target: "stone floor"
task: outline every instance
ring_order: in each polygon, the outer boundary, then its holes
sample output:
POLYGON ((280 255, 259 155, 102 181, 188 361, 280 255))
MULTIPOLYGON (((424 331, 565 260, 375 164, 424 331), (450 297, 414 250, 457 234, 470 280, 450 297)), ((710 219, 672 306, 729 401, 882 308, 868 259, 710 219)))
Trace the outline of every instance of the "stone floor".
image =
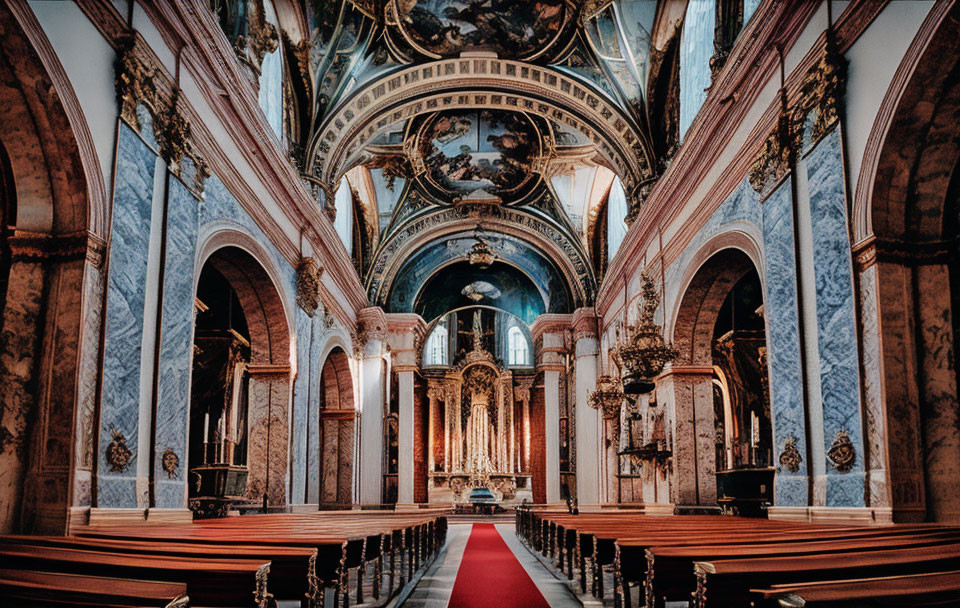
MULTIPOLYGON (((468 524, 451 524, 448 533, 447 544, 407 598, 401 598, 397 605, 406 608, 446 608, 456 579, 457 573, 472 526, 468 524)), ((569 589, 565 581, 558 578, 540 563, 536 557, 516 537, 514 523, 497 523, 496 528, 499 533, 550 605, 556 608, 578 608, 582 605, 569 589)))

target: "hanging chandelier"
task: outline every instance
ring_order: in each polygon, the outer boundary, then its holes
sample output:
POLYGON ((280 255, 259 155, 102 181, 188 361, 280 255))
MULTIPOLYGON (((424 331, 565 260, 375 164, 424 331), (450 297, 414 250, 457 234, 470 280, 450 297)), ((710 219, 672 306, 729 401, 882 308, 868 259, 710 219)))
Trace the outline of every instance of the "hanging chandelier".
POLYGON ((591 408, 602 411, 604 419, 619 419, 621 406, 624 398, 624 393, 621 388, 619 380, 609 375, 605 375, 597 378, 596 386, 598 388, 588 396, 588 404, 591 408))
POLYGON ((621 370, 621 378, 624 392, 630 394, 647 394, 655 388, 654 380, 662 371, 665 365, 679 355, 678 351, 664 340, 661 327, 654 322, 654 314, 660 303, 660 295, 652 279, 645 272, 641 277, 641 300, 638 304, 639 319, 636 324, 627 324, 623 336, 618 335, 617 346, 611 350, 611 355, 621 370))

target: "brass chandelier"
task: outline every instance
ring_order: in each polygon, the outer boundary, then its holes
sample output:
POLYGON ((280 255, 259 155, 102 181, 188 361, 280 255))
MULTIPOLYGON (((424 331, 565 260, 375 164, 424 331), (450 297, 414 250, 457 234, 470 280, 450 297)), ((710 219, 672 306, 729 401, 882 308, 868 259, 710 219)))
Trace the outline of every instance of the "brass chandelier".
POLYGON ((654 322, 654 314, 660 303, 660 295, 652 279, 645 272, 641 277, 641 301, 638 305, 639 318, 637 323, 626 325, 623 337, 618 335, 617 345, 612 349, 610 354, 621 370, 621 378, 624 392, 628 394, 647 394, 655 388, 654 379, 660 374, 667 363, 675 359, 679 355, 678 351, 666 342, 662 334, 662 328, 654 322))

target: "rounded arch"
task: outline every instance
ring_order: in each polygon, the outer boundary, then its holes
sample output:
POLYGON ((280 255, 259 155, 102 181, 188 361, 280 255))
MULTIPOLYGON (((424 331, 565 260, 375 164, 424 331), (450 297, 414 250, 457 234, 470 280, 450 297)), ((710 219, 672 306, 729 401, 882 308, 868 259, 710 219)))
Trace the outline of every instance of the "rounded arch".
POLYGON ((583 252, 579 243, 532 215, 516 209, 493 205, 489 210, 484 206, 463 204, 436 211, 391 236, 382 243, 371 264, 372 270, 367 278, 367 291, 370 301, 383 303, 404 264, 388 264, 389 260, 407 260, 419 250, 435 242, 460 233, 473 233, 476 229, 478 218, 482 217, 483 228, 488 233, 504 234, 548 257, 560 271, 573 299, 573 309, 592 302, 596 292, 595 277, 588 258, 583 252))
POLYGON ((349 359, 344 349, 339 346, 334 346, 327 355, 321 369, 321 377, 323 396, 322 409, 355 411, 356 407, 354 397, 352 376, 349 359))
POLYGON ((5 144, 14 174, 20 202, 16 224, 18 230, 58 234, 70 234, 88 230, 97 236, 104 237, 106 225, 106 189, 92 137, 71 84, 52 47, 30 11, 15 4, 0 7, 0 96, 0 140, 5 144), (36 171, 36 167, 44 167, 45 171, 36 171))
POLYGON ((729 246, 714 253, 699 267, 684 291, 674 318, 673 335, 674 345, 680 353, 676 363, 688 365, 712 365, 712 347, 714 328, 722 305, 735 284, 756 266, 743 251, 729 246))
POLYGON ((253 362, 277 365, 285 364, 292 365, 295 360, 292 356, 296 338, 291 320, 293 316, 290 302, 279 278, 277 271, 269 261, 269 255, 253 237, 236 229, 221 227, 214 228, 201 236, 201 242, 197 249, 194 277, 194 293, 203 266, 212 261, 217 271, 224 275, 238 293, 250 330, 253 362))
POLYGON ((316 415, 319 419, 319 443, 316 448, 318 457, 315 471, 308 471, 309 486, 307 490, 307 501, 318 504, 320 509, 349 508, 353 501, 353 490, 356 420, 358 413, 354 397, 354 384, 347 352, 339 345, 333 345, 326 353, 320 371, 319 406, 316 415))
POLYGON ((574 76, 548 68, 533 68, 520 62, 488 57, 476 57, 469 60, 449 59, 407 68, 377 80, 358 90, 328 117, 311 142, 309 154, 322 182, 332 184, 349 168, 364 146, 391 125, 426 111, 437 109, 473 109, 480 108, 530 111, 572 126, 597 143, 598 154, 624 179, 629 193, 651 175, 652 159, 649 145, 642 129, 611 100, 581 84, 574 76), (518 80, 522 81, 524 93, 516 93, 518 80), (464 96, 463 90, 473 91, 464 96))
POLYGON ((904 56, 884 97, 868 139, 855 191, 852 216, 854 241, 859 242, 871 236, 899 239, 911 235, 926 238, 938 238, 943 218, 939 212, 960 147, 954 126, 960 113, 960 39, 955 35, 960 27, 960 4, 950 1, 935 4, 904 56))
MULTIPOLYGON (((693 255, 686 264, 676 294, 673 298, 672 314, 668 317, 664 333, 676 342, 678 338, 678 332, 689 330, 689 317, 682 322, 679 317, 685 306, 689 307, 692 301, 684 302, 696 278, 709 260, 724 250, 736 251, 746 257, 760 277, 764 277, 764 268, 762 251, 756 238, 747 232, 747 226, 742 229, 731 229, 716 235, 703 244, 693 255), (682 329, 677 326, 685 324, 682 329)), ((761 281, 764 290, 763 297, 766 302, 765 283, 761 281)), ((693 347, 692 343, 687 346, 693 347)))

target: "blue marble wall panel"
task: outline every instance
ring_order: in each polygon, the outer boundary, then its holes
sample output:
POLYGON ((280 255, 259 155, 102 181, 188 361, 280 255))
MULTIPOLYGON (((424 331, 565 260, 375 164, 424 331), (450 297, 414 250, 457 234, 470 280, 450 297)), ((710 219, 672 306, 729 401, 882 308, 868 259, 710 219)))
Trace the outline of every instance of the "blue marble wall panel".
POLYGON ((308 502, 315 502, 319 501, 320 441, 320 420, 319 408, 322 388, 320 380, 324 362, 321 358, 325 344, 325 326, 322 318, 315 318, 313 327, 310 363, 310 396, 307 409, 307 478, 306 476, 308 502))
POLYGON ((200 203, 178 179, 171 178, 169 184, 163 298, 157 414, 155 472, 156 508, 185 508, 187 461, 187 440, 190 398, 190 384, 192 357, 194 268, 196 251, 198 207, 200 203), (162 469, 162 456, 169 449, 179 458, 179 468, 171 474, 162 469))
POLYGON ((794 441, 801 458, 800 469, 795 474, 779 464, 776 480, 775 504, 779 506, 804 506, 808 504, 808 481, 806 473, 808 461, 806 439, 801 356, 799 337, 798 300, 791 178, 788 177, 762 204, 765 269, 768 364, 770 371, 770 393, 773 417, 775 463, 789 439, 794 441))
POLYGON ((785 469, 778 471, 775 504, 785 506, 807 505, 807 492, 805 427, 800 356, 795 254, 790 181, 786 181, 764 201, 752 188, 745 177, 693 238, 678 258, 665 270, 666 291, 664 301, 670 310, 676 307, 684 277, 689 270, 694 258, 706 242, 718 234, 735 230, 763 237, 766 297, 765 308, 768 320, 767 346, 774 434, 774 458, 778 456, 787 438, 793 437, 804 461, 799 472, 791 473, 785 469))
POLYGON ((291 503, 305 503, 305 481, 307 454, 306 436, 307 416, 307 409, 310 396, 309 391, 312 368, 310 360, 312 318, 298 306, 296 312, 297 356, 297 376, 294 384, 293 415, 292 426, 293 430, 291 485, 291 503))
POLYGON ((97 506, 103 508, 137 507, 136 484, 137 458, 141 455, 138 440, 142 336, 144 327, 144 296, 146 283, 156 156, 129 127, 121 123, 119 136, 107 288, 98 470, 97 506), (115 433, 122 434, 132 455, 129 465, 121 472, 113 471, 105 455, 115 433))
POLYGON ((814 272, 817 292, 817 321, 821 392, 824 426, 824 451, 828 452, 839 433, 846 432, 855 446, 855 461, 850 472, 840 473, 828 457, 826 497, 827 506, 851 507, 864 506, 864 470, 857 329, 849 235, 848 231, 840 133, 839 129, 834 129, 821 140, 806 157, 813 241, 814 272))

